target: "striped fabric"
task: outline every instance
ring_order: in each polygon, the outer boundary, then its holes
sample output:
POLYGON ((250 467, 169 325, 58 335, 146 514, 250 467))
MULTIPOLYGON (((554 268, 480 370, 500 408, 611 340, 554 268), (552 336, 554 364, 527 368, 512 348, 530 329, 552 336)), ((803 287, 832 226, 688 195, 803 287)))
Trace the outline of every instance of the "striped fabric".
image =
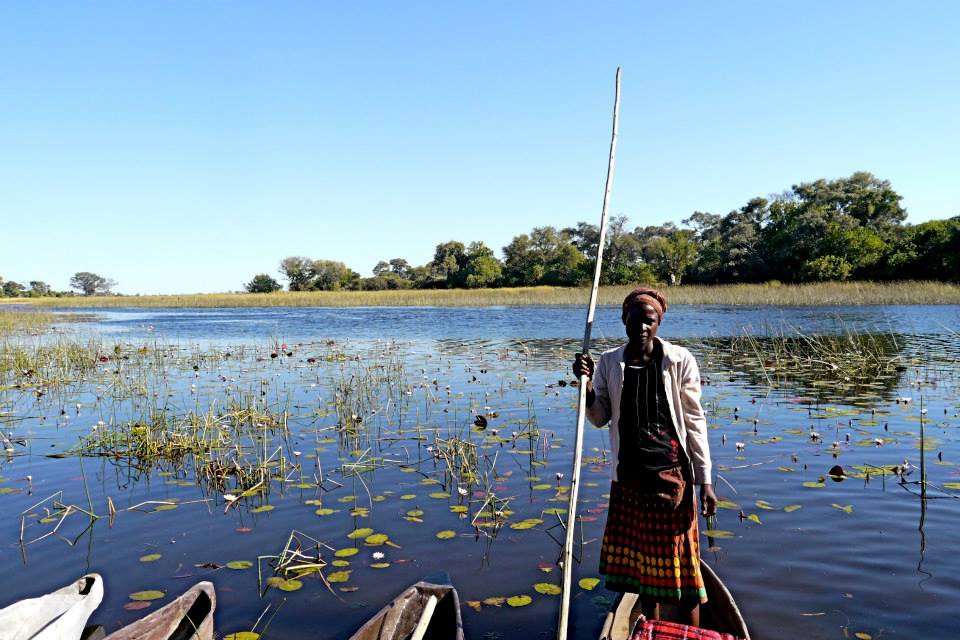
POLYGON ((641 620, 630 640, 741 640, 733 635, 681 624, 663 621, 653 621, 641 620))

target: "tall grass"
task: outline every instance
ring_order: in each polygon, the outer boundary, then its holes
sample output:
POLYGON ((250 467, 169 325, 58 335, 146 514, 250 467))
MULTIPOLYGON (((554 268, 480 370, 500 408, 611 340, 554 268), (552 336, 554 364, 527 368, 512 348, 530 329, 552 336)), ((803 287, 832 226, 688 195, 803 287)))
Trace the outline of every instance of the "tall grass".
MULTIPOLYGON (((92 297, 48 298, 29 299, 32 304, 48 307, 355 307, 421 306, 472 307, 518 305, 586 305, 589 295, 589 288, 543 287, 468 290, 318 291, 310 292, 279 292, 267 294, 224 293, 218 294, 92 297)), ((960 286, 941 282, 904 281, 900 282, 836 282, 790 285, 777 283, 663 287, 671 304, 780 305, 800 306, 823 305, 910 304, 960 304, 960 286)), ((619 304, 632 286, 603 286, 599 294, 599 304, 619 304)))
POLYGON ((35 333, 44 329, 54 320, 54 315, 46 312, 34 310, 6 309, 0 306, 0 336, 18 333, 28 332, 35 333))

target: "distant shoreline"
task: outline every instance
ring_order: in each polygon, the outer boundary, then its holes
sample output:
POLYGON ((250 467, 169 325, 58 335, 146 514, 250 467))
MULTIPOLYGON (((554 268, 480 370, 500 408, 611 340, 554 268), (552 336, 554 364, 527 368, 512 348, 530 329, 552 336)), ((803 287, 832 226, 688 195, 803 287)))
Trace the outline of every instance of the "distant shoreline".
MULTIPOLYGON (((586 306, 590 288, 542 287, 522 288, 397 290, 387 291, 340 291, 280 292, 265 294, 232 293, 141 296, 86 296, 39 298, 3 298, 0 303, 26 304, 38 307, 86 307, 95 308, 128 307, 220 308, 227 307, 376 307, 421 306, 464 307, 555 305, 586 306)), ((832 282, 790 285, 777 283, 718 285, 688 285, 663 288, 671 304, 780 305, 789 306, 897 304, 960 304, 960 285, 940 282, 832 282)), ((599 304, 619 304, 632 286, 601 286, 599 294, 599 304)))

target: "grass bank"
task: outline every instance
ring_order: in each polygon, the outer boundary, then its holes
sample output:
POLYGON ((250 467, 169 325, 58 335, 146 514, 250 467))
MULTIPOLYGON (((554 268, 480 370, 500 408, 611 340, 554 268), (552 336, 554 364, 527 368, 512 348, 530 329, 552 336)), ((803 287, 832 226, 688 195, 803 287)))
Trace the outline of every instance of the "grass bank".
MULTIPOLYGON (((18 299, 38 306, 53 307, 292 307, 428 306, 473 307, 508 305, 586 305, 589 295, 589 288, 530 287, 468 290, 331 291, 301 292, 279 292, 268 294, 212 294, 18 299)), ((671 304, 796 305, 939 304, 960 304, 960 286, 941 282, 830 282, 798 285, 787 285, 778 283, 664 287, 671 304)), ((600 287, 600 304, 619 304, 632 287, 626 286, 600 287)))

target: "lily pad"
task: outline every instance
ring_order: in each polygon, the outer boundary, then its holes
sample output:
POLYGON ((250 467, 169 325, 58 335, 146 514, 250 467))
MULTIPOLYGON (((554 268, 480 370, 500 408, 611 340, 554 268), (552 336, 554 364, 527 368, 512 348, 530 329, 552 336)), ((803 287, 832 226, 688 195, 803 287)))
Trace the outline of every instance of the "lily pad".
POLYGON ((349 569, 344 571, 334 572, 326 576, 328 582, 333 583, 341 583, 346 582, 349 580, 351 572, 349 569))
POLYGON ((366 537, 364 541, 366 545, 371 546, 380 546, 388 541, 388 535, 380 533, 378 534, 374 534, 366 537))
POLYGON ((724 539, 733 538, 735 534, 731 531, 714 529, 708 529, 704 531, 705 535, 711 538, 724 539))
POLYGON ((536 592, 546 595, 558 595, 562 593, 562 590, 560 586, 550 583, 538 583, 533 586, 536 592))
POLYGON ((243 570, 251 568, 254 564, 252 562, 244 560, 238 560, 234 561, 231 561, 226 564, 227 568, 234 570, 243 570))
POLYGON ((145 555, 139 558, 139 562, 152 562, 159 559, 163 556, 158 553, 151 554, 145 555))
POLYGON ((441 539, 450 539, 455 537, 456 533, 451 530, 442 530, 436 534, 436 538, 441 539))
POLYGON ((136 601, 150 601, 160 599, 166 596, 165 592, 158 590, 145 590, 132 593, 129 596, 130 599, 136 601))
POLYGON ((350 539, 354 539, 365 538, 370 535, 374 533, 374 529, 365 527, 363 528, 359 528, 346 535, 350 539))
POLYGON ((334 555, 341 558, 350 557, 355 555, 360 552, 358 548, 352 547, 348 547, 335 551, 334 555))
POLYGON ((597 578, 583 578, 579 580, 578 585, 583 589, 588 591, 592 590, 599 585, 600 580, 597 578))
POLYGON ((339 511, 339 509, 325 508, 320 508, 315 510, 315 514, 319 516, 326 516, 331 515, 339 511))
POLYGON ((261 513, 271 511, 275 508, 273 505, 261 505, 261 506, 251 509, 251 513, 261 513))
POLYGON ((340 568, 350 566, 350 562, 346 560, 340 559, 336 559, 331 562, 332 566, 340 568))
POLYGON ((378 563, 374 563, 369 566, 372 568, 379 569, 383 569, 389 567, 391 563, 387 562, 380 562, 378 563))
POLYGON ((523 594, 521 595, 513 596, 506 599, 507 604, 512 607, 521 607, 529 605, 532 601, 532 598, 528 595, 523 594))
POLYGON ((802 505, 794 504, 786 506, 782 509, 787 513, 791 513, 798 510, 802 508, 802 505))
POLYGON ((260 634, 255 632, 249 631, 241 631, 224 636, 224 640, 259 640, 260 634))

